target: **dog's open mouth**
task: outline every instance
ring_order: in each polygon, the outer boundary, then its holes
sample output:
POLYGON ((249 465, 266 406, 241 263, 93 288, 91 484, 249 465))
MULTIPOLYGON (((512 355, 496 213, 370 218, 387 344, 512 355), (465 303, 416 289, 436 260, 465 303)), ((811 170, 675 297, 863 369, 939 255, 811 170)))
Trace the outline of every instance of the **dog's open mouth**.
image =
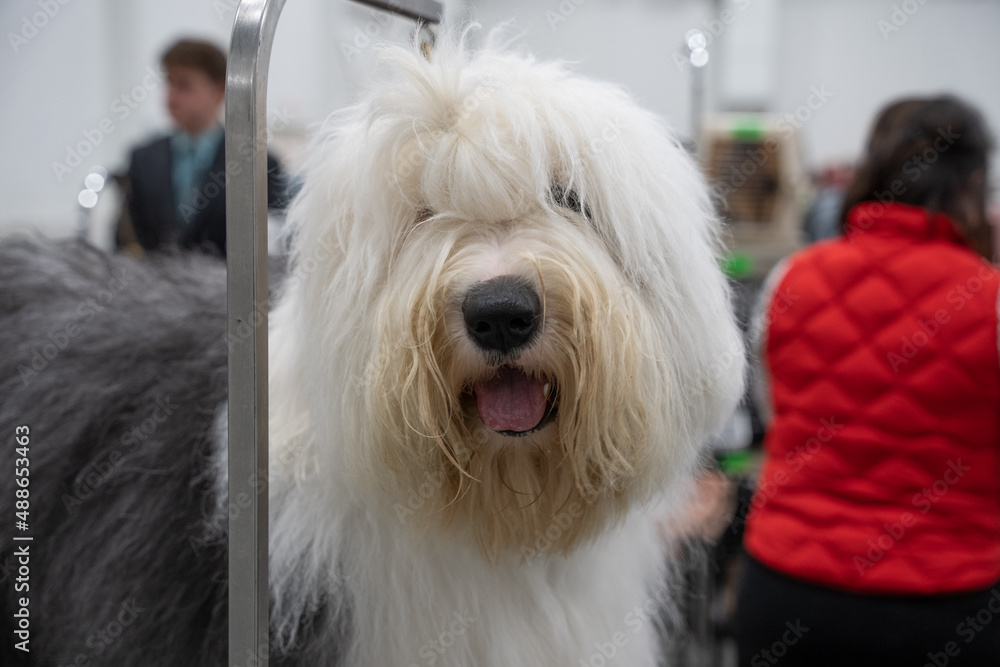
POLYGON ((492 378, 472 385, 480 417, 487 427, 501 434, 511 436, 523 436, 542 428, 554 419, 557 409, 557 390, 555 382, 544 376, 530 376, 522 370, 508 366, 502 366, 492 378))

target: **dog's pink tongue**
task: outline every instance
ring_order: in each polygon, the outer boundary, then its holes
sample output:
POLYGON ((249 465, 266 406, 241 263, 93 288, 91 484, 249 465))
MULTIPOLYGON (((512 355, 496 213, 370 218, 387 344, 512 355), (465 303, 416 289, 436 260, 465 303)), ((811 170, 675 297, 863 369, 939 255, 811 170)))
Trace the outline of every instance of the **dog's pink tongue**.
POLYGON ((512 431, 519 432, 531 430, 540 423, 545 414, 546 400, 543 390, 546 380, 542 378, 531 379, 523 371, 504 367, 491 379, 485 382, 477 383, 474 387, 480 416, 487 427, 496 431, 512 431))

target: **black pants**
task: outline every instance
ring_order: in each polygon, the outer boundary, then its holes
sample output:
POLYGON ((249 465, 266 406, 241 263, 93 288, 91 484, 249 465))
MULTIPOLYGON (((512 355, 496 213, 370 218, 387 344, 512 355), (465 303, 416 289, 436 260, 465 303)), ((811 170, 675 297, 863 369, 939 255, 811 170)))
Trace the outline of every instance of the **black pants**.
POLYGON ((785 576, 744 555, 743 570, 736 616, 736 627, 741 667, 834 667, 966 667, 1000 667, 1000 584, 982 591, 950 595, 912 597, 859 595, 818 586, 785 576))

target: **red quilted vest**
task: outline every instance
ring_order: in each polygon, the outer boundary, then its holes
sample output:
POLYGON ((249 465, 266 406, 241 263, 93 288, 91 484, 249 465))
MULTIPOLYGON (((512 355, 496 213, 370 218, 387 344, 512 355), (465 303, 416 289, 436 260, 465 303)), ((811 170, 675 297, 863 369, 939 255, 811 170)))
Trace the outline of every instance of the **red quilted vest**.
POLYGON ((983 589, 1000 581, 1000 359, 998 355, 998 296, 1000 272, 966 247, 949 218, 907 205, 867 202, 851 210, 845 237, 814 245, 791 257, 773 276, 762 314, 762 362, 767 398, 774 413, 765 442, 767 456, 748 517, 745 544, 749 553, 769 567, 809 582, 862 593, 929 594, 983 589))

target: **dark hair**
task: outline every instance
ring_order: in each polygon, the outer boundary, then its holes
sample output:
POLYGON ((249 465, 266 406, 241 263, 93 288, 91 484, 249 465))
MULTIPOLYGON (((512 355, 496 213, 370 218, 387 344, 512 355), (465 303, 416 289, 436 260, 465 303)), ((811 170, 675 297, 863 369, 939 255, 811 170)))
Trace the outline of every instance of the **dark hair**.
POLYGON ((854 206, 865 201, 894 201, 922 207, 948 215, 960 226, 960 231, 970 240, 982 231, 975 227, 985 226, 986 174, 994 140, 981 115, 974 107, 952 96, 910 98, 891 103, 879 113, 867 142, 866 152, 846 193, 841 214, 842 222, 854 206), (979 220, 969 220, 963 202, 967 203, 970 193, 982 202, 979 220), (977 171, 982 173, 982 181, 975 182, 971 179, 977 171))
POLYGON ((183 39, 176 42, 165 51, 161 59, 163 67, 168 68, 172 66, 188 67, 197 69, 205 73, 213 83, 225 85, 227 58, 223 51, 210 42, 198 40, 183 39))

